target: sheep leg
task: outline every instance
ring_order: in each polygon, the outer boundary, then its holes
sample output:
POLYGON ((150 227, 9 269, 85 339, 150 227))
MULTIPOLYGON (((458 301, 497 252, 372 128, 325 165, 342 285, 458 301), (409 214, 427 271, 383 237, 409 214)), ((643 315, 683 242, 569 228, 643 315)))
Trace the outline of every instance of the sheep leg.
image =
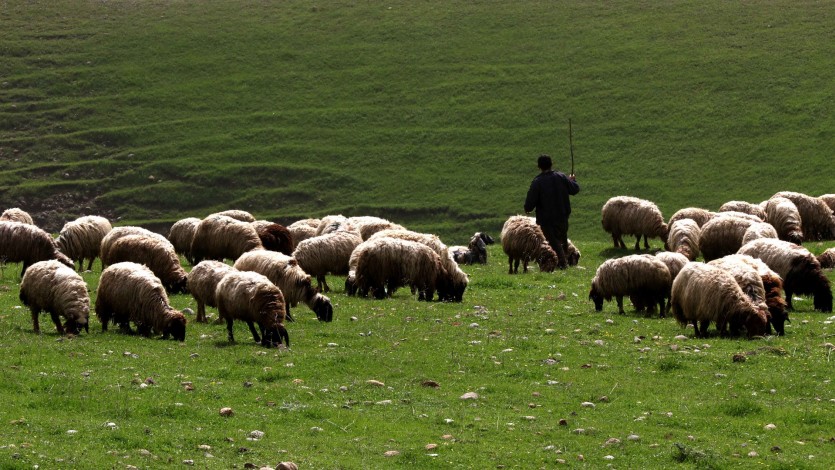
POLYGON ((665 307, 666 303, 667 303, 664 297, 665 296, 660 296, 658 300, 659 307, 660 313, 660 318, 665 318, 666 314, 665 307))
POLYGON ((787 306, 787 310, 793 310, 792 300, 793 294, 793 290, 790 288, 786 288, 784 285, 785 297, 787 306))
POLYGON ((326 279, 325 275, 322 275, 321 278, 321 283, 323 287, 323 291, 326 293, 330 291, 330 289, 326 281, 326 279))
POLYGON ((528 271, 528 260, 526 259, 524 260, 523 261, 523 273, 527 273, 528 271))
POLYGON ((225 318, 226 322, 228 334, 228 338, 229 342, 234 343, 235 341, 233 334, 233 319, 229 318, 225 318))
POLYGON ((289 349, 290 345, 289 335, 284 325, 279 323, 278 328, 279 336, 278 340, 278 344, 281 344, 283 338, 285 346, 289 349))
POLYGON ((294 322, 295 320, 292 316, 290 312, 290 308, 289 304, 285 304, 285 317, 287 320, 288 321, 294 322))
POLYGON ((197 322, 201 323, 205 323, 207 322, 206 317, 205 307, 205 303, 203 302, 198 301, 197 304, 197 314, 195 320, 197 322))
POLYGON ((56 327, 57 330, 62 336, 65 332, 63 325, 62 327, 61 321, 58 314, 54 312, 51 312, 51 318, 56 327))
MULTIPOLYGON (((87 270, 90 271, 92 270, 92 265, 94 261, 95 258, 93 257, 92 256, 89 260, 87 270)), ((83 263, 83 260, 82 261, 83 263)))
POLYGON ((618 305, 619 314, 625 314, 625 312, 623 306, 623 296, 616 296, 617 305, 618 305))
POLYGON ((40 310, 33 309, 32 308, 31 313, 33 324, 33 329, 35 333, 40 334, 39 319, 40 310))
POLYGON ((638 235, 637 238, 635 245, 635 249, 637 252, 640 248, 641 235, 638 235))
POLYGON ((649 249, 648 238, 646 234, 643 235, 644 241, 644 248, 648 250, 649 249))
POLYGON ((253 338, 256 343, 260 343, 261 342, 261 338, 255 328, 254 325, 253 321, 250 320, 246 322, 252 334, 253 338))
POLYGON ((615 233, 612 233, 611 235, 613 240, 613 244, 616 249, 620 247, 619 242, 619 235, 615 233))

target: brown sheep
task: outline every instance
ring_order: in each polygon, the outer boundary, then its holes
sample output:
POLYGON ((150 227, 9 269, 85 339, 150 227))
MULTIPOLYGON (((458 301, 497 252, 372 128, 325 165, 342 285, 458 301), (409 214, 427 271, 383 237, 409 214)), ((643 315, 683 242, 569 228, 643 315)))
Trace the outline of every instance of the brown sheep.
POLYGON ((699 249, 705 261, 710 261, 736 252, 742 245, 742 241, 746 231, 754 222, 750 220, 732 216, 724 216, 720 217, 716 217, 703 225, 699 237, 699 249))
POLYGON ((206 316, 205 307, 207 306, 215 308, 217 306, 215 297, 217 285, 225 274, 233 270, 233 267, 223 262, 211 260, 205 260, 195 265, 189 273, 187 279, 187 287, 197 304, 197 312, 195 321, 202 323, 206 323, 206 316))
POLYGON ((551 248, 540 227, 535 223, 533 218, 525 216, 512 216, 505 221, 500 236, 503 250, 508 257, 509 268, 508 274, 517 274, 520 261, 523 265, 523 273, 527 271, 528 263, 536 260, 542 272, 553 272, 558 264, 558 259, 555 251, 551 248))
POLYGON ((773 197, 764 202, 764 209, 766 213, 766 222, 770 223, 776 230, 779 239, 800 245, 804 238, 800 213, 796 205, 789 199, 782 197, 773 197))
POLYGON ((263 249, 262 244, 255 228, 251 223, 241 221, 225 215, 210 215, 203 219, 197 226, 192 243, 191 252, 194 264, 207 259, 222 261, 226 259, 234 260, 247 251, 263 249))
POLYGON ((292 234, 288 228, 280 224, 267 221, 256 221, 252 223, 255 228, 264 249, 285 254, 286 255, 291 255, 295 248, 295 243, 292 234))
POLYGON ((326 281, 326 274, 343 275, 348 274, 348 262, 353 251, 362 241, 361 237, 358 232, 343 230, 339 230, 310 238, 299 243, 294 251, 293 256, 304 271, 317 279, 317 289, 321 292, 329 292, 330 288, 326 281))
POLYGON ((90 310, 90 300, 85 281, 74 270, 55 260, 48 260, 35 263, 27 270, 22 279, 20 286, 19 299, 30 308, 35 333, 40 333, 39 320, 39 313, 44 310, 49 312, 58 332, 63 335, 65 333, 78 334, 82 328, 89 332, 88 321, 90 310), (62 326, 60 318, 62 315, 66 320, 66 324, 62 326))
POLYGON ((111 222, 103 217, 90 215, 81 217, 64 225, 59 234, 56 243, 61 252, 79 263, 78 271, 82 271, 84 260, 89 259, 87 270, 91 270, 95 258, 99 257, 102 239, 112 230, 111 222))
POLYGON ((290 232, 295 245, 306 239, 316 236, 316 232, 322 220, 314 218, 307 218, 309 219, 304 219, 294 222, 287 227, 290 232))
POLYGON ((788 191, 782 191, 775 194, 774 197, 784 197, 792 201, 797 208, 800 214, 802 229, 806 240, 831 240, 835 239, 835 215, 830 207, 821 198, 809 196, 801 193, 788 191))
POLYGON ((437 288, 439 278, 445 275, 440 258, 436 252, 422 243, 394 238, 382 237, 364 242, 357 256, 356 279, 359 296, 365 296, 370 293, 379 299, 391 296, 398 287, 409 285, 413 291, 418 291, 418 300, 431 301, 437 288))
POLYGON ((58 250, 56 243, 48 233, 34 225, 11 221, 0 221, 0 258, 7 262, 15 263, 22 262, 21 278, 25 273, 27 268, 38 261, 51 260, 56 260, 69 267, 74 269, 74 262, 58 250))
POLYGON ((102 266, 108 266, 118 262, 129 261, 146 265, 160 280, 169 294, 188 293, 187 286, 187 273, 181 266, 179 257, 174 251, 173 246, 167 240, 164 242, 158 238, 150 238, 143 235, 126 235, 113 242, 102 259, 102 266))
POLYGON ((233 270, 226 274, 220 281, 217 286, 215 297, 220 318, 226 321, 229 342, 235 342, 233 334, 233 320, 240 320, 246 322, 255 342, 259 342, 266 347, 278 346, 283 342, 288 349, 290 345, 289 335, 284 325, 286 310, 284 297, 280 289, 262 275, 254 272, 233 270), (255 322, 259 325, 260 337, 254 326, 255 322))
POLYGON ((665 248, 670 251, 684 255, 688 260, 692 261, 698 258, 700 254, 699 248, 701 229, 697 222, 692 219, 684 218, 675 221, 669 225, 669 232, 665 248))
POLYGON ((589 299, 593 301, 596 311, 602 311, 604 300, 616 299, 619 313, 624 315, 623 302, 623 296, 630 296, 637 310, 641 313, 646 307, 647 315, 654 315, 655 305, 659 306, 661 318, 665 317, 665 299, 669 295, 671 283, 670 271, 665 263, 654 256, 646 254, 636 254, 607 260, 599 266, 591 283, 589 299))
POLYGON ((826 269, 830 269, 835 268, 835 248, 829 248, 820 255, 817 258, 822 268, 826 269))
POLYGON ((756 216, 759 220, 765 220, 765 211, 759 204, 755 204, 744 201, 730 201, 725 203, 719 208, 719 212, 737 212, 744 213, 756 216))
POLYGON ((683 219, 690 219, 697 223, 700 228, 708 221, 712 219, 717 214, 702 208, 690 207, 688 208, 680 209, 671 216, 668 222, 668 226, 672 226, 677 221, 683 219))
POLYGON ((179 220, 172 225, 170 229, 167 237, 173 246, 177 254, 183 255, 190 264, 195 264, 191 255, 191 246, 197 227, 202 219, 194 217, 191 217, 179 220))
POLYGON ((640 241, 643 236, 645 249, 649 249, 648 238, 657 237, 666 243, 668 228, 658 207, 651 201, 628 196, 617 196, 609 199, 604 205, 601 211, 603 229, 611 234, 615 248, 626 248, 621 235, 633 235, 637 237, 635 250, 639 250, 640 241))

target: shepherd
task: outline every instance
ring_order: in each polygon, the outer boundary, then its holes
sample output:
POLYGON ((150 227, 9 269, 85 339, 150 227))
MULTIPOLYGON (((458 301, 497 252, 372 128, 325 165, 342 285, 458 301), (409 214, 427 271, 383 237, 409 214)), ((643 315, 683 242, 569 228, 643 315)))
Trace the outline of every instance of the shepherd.
POLYGON ((552 170, 552 161, 550 156, 546 154, 541 154, 536 162, 541 173, 534 178, 527 193, 524 209, 527 214, 536 209, 536 222, 541 228, 548 242, 558 255, 558 269, 566 269, 568 265, 566 253, 568 245, 568 221, 571 211, 569 196, 579 194, 580 187, 573 173, 566 175, 561 172, 552 170))

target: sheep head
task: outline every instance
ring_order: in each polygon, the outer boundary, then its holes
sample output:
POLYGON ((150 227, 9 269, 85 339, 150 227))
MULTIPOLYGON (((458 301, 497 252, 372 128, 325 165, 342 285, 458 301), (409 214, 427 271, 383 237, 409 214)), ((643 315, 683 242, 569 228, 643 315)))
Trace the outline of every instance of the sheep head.
POLYGON ((745 321, 745 326, 748 338, 765 335, 766 329, 770 316, 767 308, 764 304, 755 305, 755 310, 747 315, 745 321))
POLYGON ((589 299, 593 301, 595 306, 595 310, 598 312, 602 311, 603 307, 604 298, 599 292, 596 285, 593 282, 591 287, 589 295, 589 299))
MULTIPOLYGON (((815 290, 814 297, 814 309, 823 312, 832 312, 833 308, 833 297, 832 292, 827 281, 825 286, 821 286, 815 290)), ((824 281, 827 278, 823 277, 824 281)))
POLYGON ((331 322, 333 317, 333 307, 331 302, 329 298, 324 296, 319 296, 314 303, 313 310, 316 316, 319 321, 331 322))
POLYGON ((542 272, 553 272, 557 268, 559 261, 555 251, 550 246, 546 241, 540 247, 537 262, 542 272))
POLYGON ((170 335, 174 339, 182 342, 185 340, 186 332, 186 327, 187 321, 185 317, 181 312, 172 309, 172 310, 168 312, 165 320, 162 333, 163 339, 167 339, 170 335))

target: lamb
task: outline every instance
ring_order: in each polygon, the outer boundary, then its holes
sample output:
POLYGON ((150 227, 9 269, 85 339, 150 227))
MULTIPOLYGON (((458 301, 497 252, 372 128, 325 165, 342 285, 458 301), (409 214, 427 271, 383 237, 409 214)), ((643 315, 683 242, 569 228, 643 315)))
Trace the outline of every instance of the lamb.
POLYGON ((347 222, 347 218, 342 215, 329 215, 322 218, 315 232, 315 236, 318 236, 334 232, 338 230, 347 222))
POLYGON ((205 259, 209 259, 221 261, 225 259, 235 260, 242 254, 248 251, 263 249, 263 246, 255 228, 250 223, 240 221, 224 215, 210 215, 202 220, 198 225, 193 238, 191 250, 193 260, 196 264, 205 259))
POLYGON ((165 245, 168 250, 175 251, 173 245, 165 236, 137 226, 123 226, 116 227, 109 231, 102 240, 99 254, 102 261, 102 268, 107 267, 106 259, 110 259, 111 257, 109 252, 114 244, 121 238, 127 236, 136 235, 157 240, 160 244, 165 245))
POLYGON ((822 199, 795 192, 785 191, 780 191, 773 196, 778 197, 784 197, 792 201, 799 211, 803 232, 806 240, 831 240, 835 239, 835 215, 832 210, 822 199))
POLYGON ((0 221, 11 221, 23 223, 31 225, 35 225, 33 219, 30 214, 23 210, 19 208, 9 208, 4 211, 0 217, 0 221))
POLYGON ((82 328, 89 333, 88 324, 90 309, 90 300, 85 281, 72 269, 55 260, 47 260, 34 263, 25 273, 20 284, 19 299, 30 309, 35 333, 40 333, 39 320, 39 313, 44 310, 49 312, 59 334, 78 334, 82 328), (67 321, 63 327, 59 317, 64 317, 67 321))
POLYGON ((665 317, 665 299, 669 295, 671 283, 671 274, 665 263, 654 256, 647 254, 637 254, 607 260, 599 266, 592 281, 589 297, 594 303, 596 312, 602 311, 604 299, 608 301, 615 297, 617 302, 619 314, 624 314, 623 303, 623 296, 630 296, 639 312, 646 306, 648 315, 654 314, 655 304, 659 306, 661 318, 665 317))
POLYGON ((779 239, 800 245, 804 238, 800 214, 795 204, 789 199, 782 197, 773 197, 764 202, 764 209, 766 213, 766 222, 770 223, 776 230, 779 239))
POLYGON ((668 226, 672 226, 677 221, 683 219, 691 219, 697 223, 700 228, 708 221, 714 217, 716 213, 700 208, 690 207, 688 208, 680 209, 671 216, 668 222, 668 226))
POLYGON ((835 248, 829 248, 820 255, 817 258, 822 268, 826 269, 830 269, 835 268, 835 248))
POLYGON ((362 297, 372 293, 377 300, 392 295, 399 286, 408 285, 418 293, 418 300, 431 301, 438 284, 438 279, 444 274, 440 258, 436 252, 424 244, 412 241, 387 237, 367 241, 357 255, 356 278, 358 292, 362 297))
POLYGON ((138 333, 144 335, 161 334, 164 340, 170 336, 179 341, 184 341, 186 333, 186 318, 182 313, 171 306, 163 285, 150 269, 143 265, 132 262, 120 262, 109 266, 103 270, 98 285, 95 306, 96 314, 102 324, 102 331, 107 331, 108 323, 112 322, 119 325, 121 330, 128 333, 133 333, 130 327, 130 322, 135 323, 138 333))
POLYGON ((316 231, 321 221, 320 219, 308 218, 309 219, 304 219, 294 222, 287 227, 290 232, 295 245, 304 240, 316 236, 316 231))
POLYGON ((672 222, 669 226, 669 232, 665 248, 670 251, 681 254, 691 261, 697 259, 700 254, 699 248, 701 229, 698 223, 692 219, 684 218, 672 222))
POLYGON ((281 290, 264 276, 254 272, 233 270, 226 274, 218 283, 215 295, 220 318, 226 321, 229 342, 235 342, 233 334, 233 321, 237 319, 246 322, 253 336, 254 341, 259 342, 265 347, 278 346, 283 342, 286 347, 290 348, 290 340, 284 322, 286 313, 285 300, 281 290), (260 334, 255 330, 254 323, 259 324, 260 334))
POLYGON ((84 259, 88 259, 87 271, 91 270, 94 260, 99 256, 101 243, 104 238, 112 229, 110 221, 103 217, 90 215, 81 217, 64 225, 55 241, 60 251, 74 261, 78 262, 78 272, 83 270, 84 259))
POLYGON ((765 211, 760 205, 751 203, 744 201, 730 201, 725 203, 719 208, 719 212, 729 212, 729 211, 749 214, 755 216, 761 220, 765 220, 765 211))
POLYGON ((637 238, 634 250, 639 250, 640 239, 644 237, 644 248, 649 250, 648 238, 659 237, 663 242, 667 239, 668 228, 659 209, 653 202, 629 196, 617 196, 607 200, 602 209, 602 225, 604 230, 611 234, 615 248, 626 248, 621 235, 635 235, 637 238))
POLYGON ((690 262, 682 268, 672 285, 671 303, 673 314, 680 325, 685 326, 689 323, 693 323, 696 337, 707 337, 707 330, 710 323, 714 322, 721 336, 727 336, 727 328, 730 324, 731 335, 738 335, 740 327, 745 326, 749 338, 764 335, 767 323, 767 308, 764 303, 754 304, 742 290, 732 275, 719 267, 699 262, 690 262))
MULTIPOLYGON (((436 235, 415 232, 407 230, 388 229, 373 234, 368 240, 386 237, 418 242, 430 248, 439 256, 443 270, 438 285, 439 300, 461 302, 463 298, 463 294, 469 282, 467 274, 462 271, 446 246, 436 235)), ((349 276, 351 263, 349 258, 349 276)))
POLYGON ((317 280, 317 289, 321 292, 329 292, 330 288, 326 281, 326 274, 343 275, 348 274, 348 262, 352 252, 363 241, 357 232, 342 230, 333 232, 321 235, 305 240, 299 243, 293 253, 293 257, 297 260, 300 267, 317 280))
POLYGON ((405 230, 405 227, 382 218, 370 216, 356 216, 347 218, 346 223, 348 224, 360 233, 362 239, 366 240, 374 234, 383 230, 405 230))
POLYGON ((254 216, 250 213, 246 211, 242 210, 231 209, 215 213, 208 216, 209 217, 216 215, 230 217, 238 221, 250 223, 256 220, 254 216))
POLYGON ((581 254, 580 250, 576 247, 570 239, 567 239, 568 245, 567 243, 566 252, 567 262, 568 266, 578 266, 581 254))
POLYGON ((107 266, 120 262, 129 261, 146 265, 160 280, 169 294, 187 293, 187 273, 182 267, 178 256, 169 242, 164 242, 158 238, 141 235, 127 235, 117 239, 110 247, 102 259, 102 265, 107 266))
POLYGON ((201 219, 194 217, 189 217, 184 219, 179 220, 172 225, 169 231, 167 238, 173 246, 177 254, 183 255, 190 264, 195 265, 191 253, 191 247, 194 235, 201 219))
POLYGON ((252 223, 255 228, 264 249, 282 253, 290 256, 295 248, 295 243, 290 230, 283 225, 267 221, 256 221, 252 223))
POLYGON ((699 238, 699 248, 705 261, 710 261, 736 252, 742 245, 742 240, 747 230, 754 222, 750 220, 732 216, 723 216, 714 218, 702 227, 699 238))
POLYGON ((69 267, 74 268, 74 262, 58 250, 56 243, 48 233, 34 225, 11 221, 0 221, 0 258, 7 262, 15 263, 22 262, 21 278, 31 265, 39 261, 50 260, 56 260, 69 267))
POLYGON ((732 274, 743 291, 754 303, 765 302, 768 309, 767 320, 767 333, 772 334, 772 324, 778 335, 784 335, 784 321, 790 321, 786 312, 786 303, 782 296, 782 280, 778 274, 772 270, 761 260, 748 255, 732 254, 712 261, 708 264, 714 265, 726 270, 732 274))
POLYGON ((831 210, 835 212, 835 194, 825 194, 818 197, 831 209, 831 210))
POLYGON ((822 271, 820 263, 809 251, 801 246, 777 239, 763 238, 754 240, 741 247, 737 253, 750 255, 763 261, 783 279, 783 287, 788 308, 793 310, 792 301, 793 294, 806 295, 813 295, 814 310, 826 312, 832 312, 832 292, 829 280, 822 271))
POLYGON ((193 267, 189 273, 187 279, 187 287, 197 304, 197 312, 195 321, 202 323, 207 323, 205 308, 206 306, 213 307, 217 307, 215 296, 217 285, 224 276, 235 268, 223 262, 212 260, 204 260, 193 267))
POLYGON ((487 244, 483 237, 478 232, 472 236, 467 246, 451 246, 448 248, 454 259, 458 264, 472 264, 476 263, 485 264, 487 263, 487 244))
POLYGON ((500 236, 503 250, 508 257, 509 269, 508 274, 516 274, 521 261, 523 265, 523 272, 527 272, 528 262, 534 260, 538 263, 541 272, 553 272, 559 263, 555 252, 548 243, 540 227, 534 223, 532 218, 524 216, 511 216, 504 224, 500 236))
POLYGON ((315 313, 318 320, 328 322, 332 321, 333 313, 333 307, 330 299, 317 292, 311 282, 311 277, 299 266, 296 259, 278 252, 261 250, 244 253, 234 264, 234 268, 243 271, 253 271, 265 276, 274 284, 280 288, 284 296, 287 309, 286 315, 287 321, 292 321, 289 310, 289 306, 295 307, 299 302, 303 302, 315 313))
POLYGON ((773 238, 777 239, 778 235, 774 226, 766 222, 755 222, 749 226, 743 235, 742 240, 742 246, 748 242, 758 238, 773 238))

